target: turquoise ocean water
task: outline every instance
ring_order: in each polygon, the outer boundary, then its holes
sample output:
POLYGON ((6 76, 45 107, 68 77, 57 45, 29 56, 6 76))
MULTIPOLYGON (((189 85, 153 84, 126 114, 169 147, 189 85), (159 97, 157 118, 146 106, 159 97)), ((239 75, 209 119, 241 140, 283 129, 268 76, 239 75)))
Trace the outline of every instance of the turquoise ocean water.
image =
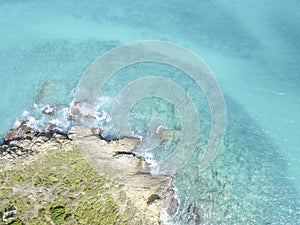
MULTIPOLYGON (((220 1, 216 0, 202 1, 193 0, 183 1, 175 0, 153 1, 121 0, 101 1, 34 1, 0 0, 0 87, 1 93, 0 116, 0 135, 2 139, 8 131, 24 119, 29 120, 31 125, 39 129, 47 122, 56 123, 65 132, 73 124, 66 120, 70 101, 74 98, 75 89, 82 75, 88 67, 98 56, 111 49, 126 43, 143 40, 160 40, 173 42, 190 49, 201 57, 209 66, 219 83, 224 93, 227 109, 227 129, 222 148, 212 165, 202 173, 198 171, 196 157, 192 157, 185 167, 175 175, 175 182, 181 201, 180 211, 173 220, 173 224, 300 224, 300 39, 300 1, 290 0, 283 2, 270 0, 220 1), (58 109, 55 116, 45 115, 39 112, 48 104, 56 104, 58 109)), ((108 113, 108 118, 98 123, 109 133, 111 129, 109 120, 109 108, 113 99, 122 88, 141 74, 155 74, 178 81, 196 103, 200 118, 203 140, 208 137, 210 115, 204 96, 182 72, 163 65, 155 65, 144 63, 127 68, 113 76, 99 95, 98 110, 108 113)), ((129 122, 135 129, 137 135, 147 138, 146 124, 150 117, 160 117, 169 128, 175 129, 180 126, 176 112, 169 103, 154 98, 141 101, 133 108, 129 122), (153 108, 153 102, 158 105, 153 108)), ((152 153, 155 159, 167 157, 169 153, 162 148, 155 148, 152 153)))

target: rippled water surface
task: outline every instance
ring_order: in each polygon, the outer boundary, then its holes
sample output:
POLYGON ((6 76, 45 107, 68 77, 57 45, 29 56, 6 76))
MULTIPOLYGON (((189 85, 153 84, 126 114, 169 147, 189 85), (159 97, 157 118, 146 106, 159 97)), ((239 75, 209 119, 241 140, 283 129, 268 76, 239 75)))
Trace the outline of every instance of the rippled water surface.
MULTIPOLYGON (((174 175, 176 184, 181 201, 180 209, 173 222, 177 224, 300 224, 300 90, 300 3, 295 0, 290 0, 284 3, 272 0, 260 1, 213 1, 180 0, 150 1, 126 1, 112 0, 108 2, 100 1, 15 1, 1 0, 0 5, 0 83, 1 96, 0 113, 0 134, 1 138, 21 120, 29 120, 30 124, 38 129, 42 129, 47 122, 55 123, 66 132, 74 123, 67 119, 71 102, 74 97, 75 89, 82 76, 91 63, 102 54, 113 48, 129 42, 145 40, 156 40, 169 41, 190 49, 205 61, 215 76, 223 92, 227 109, 227 128, 222 148, 210 167, 200 172, 198 156, 207 142, 211 126, 209 106, 201 89, 182 71, 171 66, 155 63, 140 63, 125 68, 112 76, 101 91, 97 102, 98 118, 92 125, 102 126, 108 136, 112 136, 111 107, 116 96, 132 82, 145 76, 154 76, 166 78, 178 84, 188 95, 194 103, 200 123, 200 134, 196 149, 189 162, 174 175), (41 113, 47 105, 55 105, 56 111, 55 115, 48 115, 41 113)), ((154 159, 161 164, 169 156, 180 140, 180 131, 183 125, 180 121, 181 116, 172 103, 156 96, 139 100, 131 109, 128 120, 134 135, 146 140, 144 147, 140 150, 140 154, 154 159), (161 133, 160 126, 166 128, 161 133)), ((188 153, 182 149, 182 156, 188 153)))

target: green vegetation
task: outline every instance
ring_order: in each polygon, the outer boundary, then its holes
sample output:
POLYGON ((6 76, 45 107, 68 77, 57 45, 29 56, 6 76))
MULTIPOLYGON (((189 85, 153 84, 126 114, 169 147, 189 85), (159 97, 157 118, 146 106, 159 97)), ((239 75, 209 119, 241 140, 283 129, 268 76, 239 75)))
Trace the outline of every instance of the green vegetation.
MULTIPOLYGON (((128 210, 122 213, 118 204, 112 194, 116 192, 112 182, 99 175, 92 166, 86 161, 79 148, 73 148, 73 151, 52 151, 34 156, 32 162, 26 164, 22 163, 12 165, 8 168, 0 168, 0 224, 6 225, 35 224, 55 224, 59 225, 64 224, 127 224, 132 216, 128 210), (2 220, 3 215, 11 213, 11 215, 2 220), (12 208, 17 213, 12 213, 12 208)), ((126 200, 126 193, 122 191, 121 196, 122 202, 126 200)))

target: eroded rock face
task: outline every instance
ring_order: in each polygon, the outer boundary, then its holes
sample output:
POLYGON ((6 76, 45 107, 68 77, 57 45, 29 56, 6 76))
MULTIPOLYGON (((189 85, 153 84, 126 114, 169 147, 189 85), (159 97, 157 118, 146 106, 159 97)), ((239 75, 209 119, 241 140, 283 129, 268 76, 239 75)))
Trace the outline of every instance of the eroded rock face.
POLYGON ((35 133, 28 129, 23 123, 24 131, 21 136, 19 130, 13 131, 8 140, 10 140, 8 144, 0 146, 0 162, 12 161, 21 156, 25 158, 29 155, 33 155, 47 150, 66 149, 78 146, 87 158, 95 167, 98 173, 115 183, 113 190, 111 190, 116 200, 120 205, 120 209, 126 211, 130 207, 138 209, 132 219, 132 224, 136 224, 143 220, 143 224, 163 224, 162 215, 168 215, 170 218, 176 214, 179 206, 179 201, 174 195, 173 178, 170 176, 154 176, 150 174, 149 166, 144 159, 135 156, 135 151, 141 143, 139 139, 129 138, 108 142, 99 138, 99 134, 100 130, 92 130, 82 127, 73 127, 70 131, 67 136, 55 133, 35 133), (31 139, 26 138, 27 131, 34 134, 31 139), (120 201, 123 192, 126 196, 126 200, 120 201), (10 137, 15 137, 19 134, 18 139, 10 137))

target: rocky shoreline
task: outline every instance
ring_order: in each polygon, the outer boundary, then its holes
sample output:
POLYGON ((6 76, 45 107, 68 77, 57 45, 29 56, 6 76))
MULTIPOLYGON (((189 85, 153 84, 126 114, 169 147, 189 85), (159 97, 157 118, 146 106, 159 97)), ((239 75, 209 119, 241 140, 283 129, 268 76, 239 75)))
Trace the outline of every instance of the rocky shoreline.
MULTIPOLYGON (((129 216, 129 219, 124 220, 120 219, 112 224, 166 224, 171 222, 171 218, 176 214, 179 207, 179 199, 175 197, 173 182, 172 176, 157 175, 153 176, 150 172, 149 166, 144 159, 136 156, 135 152, 140 143, 140 139, 130 138, 124 138, 119 140, 109 141, 104 140, 99 129, 89 129, 78 126, 72 127, 67 134, 61 133, 49 124, 45 128, 45 132, 35 132, 23 121, 19 127, 10 131, 5 138, 4 142, 0 147, 0 169, 2 174, 8 174, 20 165, 29 165, 33 164, 42 158, 53 157, 49 152, 54 151, 54 157, 60 152, 71 158, 73 153, 78 149, 79 153, 83 155, 83 161, 88 162, 97 173, 97 175, 106 179, 110 186, 106 193, 116 202, 117 208, 112 214, 118 214, 120 218, 129 216)), ((19 224, 26 224, 26 220, 22 217, 22 211, 18 212, 18 208, 11 203, 8 203, 9 199, 1 191, 8 189, 11 190, 13 196, 20 184, 9 183, 9 178, 4 175, 0 181, 1 188, 0 190, 0 210, 1 216, 0 221, 5 224, 11 221, 18 217, 19 224)), ((74 214, 68 222, 63 222, 60 224, 70 224, 76 222, 76 217, 74 214)), ((42 208, 43 204, 32 206, 34 208, 42 208)), ((50 214, 52 206, 48 206, 50 214)), ((54 173, 53 177, 60 177, 54 173)), ((43 168, 44 164, 39 166, 43 168)), ((66 207, 61 204, 60 207, 66 207)), ((59 161, 60 157, 55 160, 59 161)))

